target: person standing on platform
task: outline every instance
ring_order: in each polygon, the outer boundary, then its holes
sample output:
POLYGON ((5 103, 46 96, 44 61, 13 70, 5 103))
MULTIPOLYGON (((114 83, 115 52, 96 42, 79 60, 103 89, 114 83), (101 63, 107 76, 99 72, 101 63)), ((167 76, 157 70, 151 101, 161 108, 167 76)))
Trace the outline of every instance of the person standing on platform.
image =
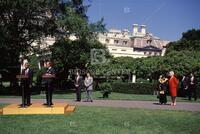
POLYGON ((189 89, 188 96, 190 101, 193 94, 194 97, 195 102, 197 99, 196 86, 197 82, 195 77, 193 73, 190 74, 189 85, 189 89))
MULTIPOLYGON (((46 83, 46 102, 48 102, 43 105, 48 105, 49 106, 53 105, 52 98, 53 91, 54 85, 54 78, 49 78, 46 83)), ((54 75, 55 77, 55 70, 52 66, 52 64, 49 60, 46 64, 47 66, 47 70, 45 74, 46 75, 54 75)))
POLYGON ((23 81, 24 89, 24 102, 25 106, 30 106, 31 104, 31 92, 32 84, 33 76, 33 72, 31 68, 30 70, 29 64, 27 61, 25 64, 25 69, 22 70, 22 75, 24 75, 28 77, 28 78, 23 81))
POLYGON ((93 83, 93 78, 89 72, 87 72, 87 75, 84 82, 86 89, 86 96, 87 100, 85 101, 89 102, 93 102, 92 97, 93 83))
POLYGON ((169 89, 172 101, 171 105, 174 106, 176 105, 176 100, 178 85, 179 83, 176 77, 175 76, 173 71, 170 71, 169 73, 170 77, 169 82, 169 89))
POLYGON ((80 72, 77 71, 76 73, 75 82, 76 96, 76 101, 80 102, 81 100, 81 90, 83 86, 83 79, 81 75, 80 77, 80 72))

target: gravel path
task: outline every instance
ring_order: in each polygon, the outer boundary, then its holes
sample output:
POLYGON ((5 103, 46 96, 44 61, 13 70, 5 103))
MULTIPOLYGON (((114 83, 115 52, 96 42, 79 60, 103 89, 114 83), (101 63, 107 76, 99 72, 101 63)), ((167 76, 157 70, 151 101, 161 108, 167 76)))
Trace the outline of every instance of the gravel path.
MULTIPOLYGON (((95 100, 92 102, 76 102, 72 100, 68 99, 54 99, 53 101, 54 103, 58 102, 62 103, 66 102, 70 104, 70 105, 81 106, 97 106, 112 107, 129 108, 134 108, 151 109, 160 109, 175 110, 192 111, 196 111, 200 112, 200 103, 179 102, 178 101, 176 106, 171 106, 170 103, 169 103, 165 105, 161 105, 157 103, 159 102, 153 101, 137 101, 119 100, 95 100)), ((21 99, 19 98, 0 98, 0 103, 21 103, 21 99)), ((32 103, 37 102, 39 102, 42 103, 46 101, 43 99, 32 99, 32 103)))

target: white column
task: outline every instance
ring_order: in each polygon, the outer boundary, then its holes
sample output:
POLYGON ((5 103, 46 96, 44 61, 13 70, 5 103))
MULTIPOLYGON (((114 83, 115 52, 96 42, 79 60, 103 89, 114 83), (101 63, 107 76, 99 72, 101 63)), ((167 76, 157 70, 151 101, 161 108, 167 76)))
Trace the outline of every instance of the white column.
POLYGON ((39 60, 38 65, 39 71, 41 69, 41 65, 39 60))
POLYGON ((132 83, 136 83, 136 75, 134 73, 132 76, 132 83))
POLYGON ((138 32, 138 24, 133 24, 133 36, 136 36, 138 32))
POLYGON ((141 32, 144 36, 146 33, 146 25, 141 25, 141 32))

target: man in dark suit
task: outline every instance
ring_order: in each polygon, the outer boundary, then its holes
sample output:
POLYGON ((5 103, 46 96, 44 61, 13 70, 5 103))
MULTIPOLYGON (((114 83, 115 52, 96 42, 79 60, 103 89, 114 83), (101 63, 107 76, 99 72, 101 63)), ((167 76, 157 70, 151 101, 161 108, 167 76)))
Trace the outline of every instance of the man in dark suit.
MULTIPOLYGON (((49 78, 46 82, 46 102, 48 102, 44 104, 50 106, 53 105, 52 101, 52 97, 54 85, 54 78, 49 78)), ((46 75, 50 75, 55 76, 55 70, 52 66, 52 63, 51 62, 47 62, 47 70, 45 74, 46 75)))
POLYGON ((184 75, 182 78, 182 94, 180 94, 184 97, 186 97, 187 91, 188 93, 189 83, 189 77, 184 75))
POLYGON ((75 82, 76 96, 76 101, 80 102, 81 100, 81 90, 83 86, 83 79, 81 75, 80 77, 80 73, 77 71, 76 73, 75 82))
POLYGON ((190 101, 192 97, 192 95, 194 95, 194 99, 196 102, 197 98, 196 87, 197 83, 196 78, 192 72, 190 75, 189 88, 189 95, 188 96, 190 101))
POLYGON ((29 67, 29 63, 25 63, 25 69, 22 70, 22 75, 24 75, 28 77, 28 79, 25 79, 22 84, 23 84, 24 88, 24 102, 25 106, 30 106, 31 104, 31 90, 32 86, 33 72, 29 67))

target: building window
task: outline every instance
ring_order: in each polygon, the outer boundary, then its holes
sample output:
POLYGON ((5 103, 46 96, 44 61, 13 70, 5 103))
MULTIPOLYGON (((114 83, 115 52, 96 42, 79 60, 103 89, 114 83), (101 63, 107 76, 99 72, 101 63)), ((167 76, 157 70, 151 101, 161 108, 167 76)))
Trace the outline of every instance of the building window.
POLYGON ((114 44, 118 44, 119 42, 119 40, 114 40, 114 44))
POLYGON ((148 45, 151 45, 152 39, 148 39, 147 42, 148 45))
POLYGON ((117 51, 117 49, 112 49, 112 51, 117 51))
POLYGON ((121 51, 127 51, 123 49, 122 49, 121 51))
POLYGON ((127 45, 127 41, 123 41, 123 45, 127 45))
POLYGON ((109 39, 106 39, 105 42, 108 43, 109 43, 109 39))
POLYGON ((144 55, 148 54, 146 53, 148 52, 144 52, 144 55))

